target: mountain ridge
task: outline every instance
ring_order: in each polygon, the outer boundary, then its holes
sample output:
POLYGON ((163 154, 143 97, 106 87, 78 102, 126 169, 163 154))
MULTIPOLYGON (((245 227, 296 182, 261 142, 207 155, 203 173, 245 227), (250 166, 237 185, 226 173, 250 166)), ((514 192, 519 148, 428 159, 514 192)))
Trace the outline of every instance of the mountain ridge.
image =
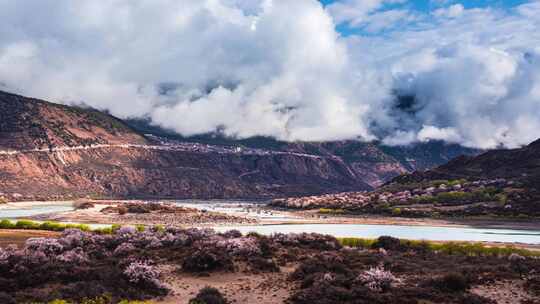
POLYGON ((499 178, 517 179, 529 183, 536 180, 540 180, 540 138, 523 147, 515 149, 507 149, 491 150, 476 156, 460 156, 443 165, 437 167, 426 171, 419 171, 409 174, 397 177, 392 181, 400 183, 414 181, 420 181, 426 179, 457 179, 461 178, 476 179, 499 178))
POLYGON ((0 195, 10 200, 55 199, 83 197, 132 198, 269 198, 353 191, 369 190, 398 175, 419 167, 429 167, 453 156, 461 151, 472 153, 471 150, 449 149, 444 144, 436 143, 440 147, 426 154, 423 149, 407 148, 382 148, 376 144, 353 141, 313 143, 287 143, 258 138, 244 140, 214 139, 185 140, 178 136, 165 138, 157 131, 147 134, 135 125, 96 110, 61 105, 0 91, 0 160, 0 195), (414 162, 422 163, 418 167, 414 162))

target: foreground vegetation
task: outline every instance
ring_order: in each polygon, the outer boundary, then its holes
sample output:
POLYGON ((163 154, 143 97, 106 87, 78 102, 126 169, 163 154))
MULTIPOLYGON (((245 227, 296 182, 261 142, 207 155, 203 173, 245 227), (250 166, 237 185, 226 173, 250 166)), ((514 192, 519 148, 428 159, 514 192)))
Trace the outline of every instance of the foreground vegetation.
MULTIPOLYGON (((403 248, 412 248, 429 252, 452 255, 477 256, 485 256, 500 257, 509 256, 512 254, 518 254, 525 257, 540 258, 540 251, 529 250, 512 246, 489 246, 481 243, 465 242, 433 242, 421 240, 406 240, 400 239, 399 246, 403 248)), ((353 238, 338 238, 339 242, 344 246, 355 248, 366 249, 372 248, 380 241, 377 239, 353 238)))
MULTIPOLYGON (((22 248, 10 247, 0 250, 0 302, 8 304, 16 303, 89 304, 136 303, 166 296, 172 288, 163 282, 163 278, 185 273, 209 276, 215 272, 269 273, 282 271, 285 267, 295 267, 288 280, 295 288, 287 301, 292 304, 335 303, 472 303, 495 303, 489 299, 470 292, 472 287, 501 281, 520 282, 533 299, 540 285, 540 260, 537 253, 509 247, 497 248, 461 243, 434 243, 400 240, 385 236, 375 240, 346 238, 342 239, 316 234, 278 234, 268 237, 253 233, 243 237, 237 230, 219 234, 211 230, 165 228, 157 227, 143 229, 120 227, 107 234, 65 228, 60 238, 30 238, 22 248), (165 265, 173 271, 166 274, 162 270, 165 265)), ((218 291, 210 288, 203 291, 190 302, 199 304, 228 303, 218 291), (218 302, 204 302, 212 298, 218 302)))

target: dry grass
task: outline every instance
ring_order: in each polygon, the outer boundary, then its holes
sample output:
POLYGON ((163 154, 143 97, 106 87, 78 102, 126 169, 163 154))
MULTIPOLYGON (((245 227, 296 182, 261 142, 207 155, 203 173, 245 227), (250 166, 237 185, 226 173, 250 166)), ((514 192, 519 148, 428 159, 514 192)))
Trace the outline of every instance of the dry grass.
POLYGON ((15 244, 21 247, 28 238, 37 237, 56 237, 61 234, 58 232, 49 231, 31 230, 26 230, 4 229, 0 229, 0 247, 5 247, 11 244, 15 244))

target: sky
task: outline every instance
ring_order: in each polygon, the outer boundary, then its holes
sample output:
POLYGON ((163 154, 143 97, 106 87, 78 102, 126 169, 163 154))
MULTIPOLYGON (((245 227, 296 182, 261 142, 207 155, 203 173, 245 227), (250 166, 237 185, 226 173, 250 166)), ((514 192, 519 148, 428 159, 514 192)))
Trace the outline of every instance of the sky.
POLYGON ((319 141, 353 139, 366 141, 379 140, 389 145, 405 145, 438 139, 477 148, 518 147, 540 138, 540 0, 518 0, 333 0, 122 0, 100 1, 38 0, 0 0, 0 89, 66 104, 87 105, 123 118, 148 118, 152 123, 187 136, 218 131, 232 137, 243 138, 260 135, 291 141, 319 141))

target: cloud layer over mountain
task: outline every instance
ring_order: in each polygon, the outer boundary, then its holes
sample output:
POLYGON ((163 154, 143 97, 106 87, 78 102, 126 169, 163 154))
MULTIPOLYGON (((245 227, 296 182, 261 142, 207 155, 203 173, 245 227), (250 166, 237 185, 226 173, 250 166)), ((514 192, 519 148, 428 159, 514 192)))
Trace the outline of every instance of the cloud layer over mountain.
POLYGON ((533 1, 511 9, 493 7, 468 9, 461 4, 445 1, 427 13, 411 9, 405 0, 344 0, 325 6, 314 0, 217 0, 185 1, 167 0, 107 1, 28 0, 23 3, 13 0, 0 0, 0 17, 4 21, 0 31, 0 88, 65 103, 84 103, 122 117, 150 117, 154 123, 186 135, 210 132, 219 130, 228 135, 242 137, 265 135, 287 140, 379 139, 389 144, 404 144, 432 139, 440 139, 488 149, 502 144, 512 148, 527 143, 540 136, 540 2, 533 1))

